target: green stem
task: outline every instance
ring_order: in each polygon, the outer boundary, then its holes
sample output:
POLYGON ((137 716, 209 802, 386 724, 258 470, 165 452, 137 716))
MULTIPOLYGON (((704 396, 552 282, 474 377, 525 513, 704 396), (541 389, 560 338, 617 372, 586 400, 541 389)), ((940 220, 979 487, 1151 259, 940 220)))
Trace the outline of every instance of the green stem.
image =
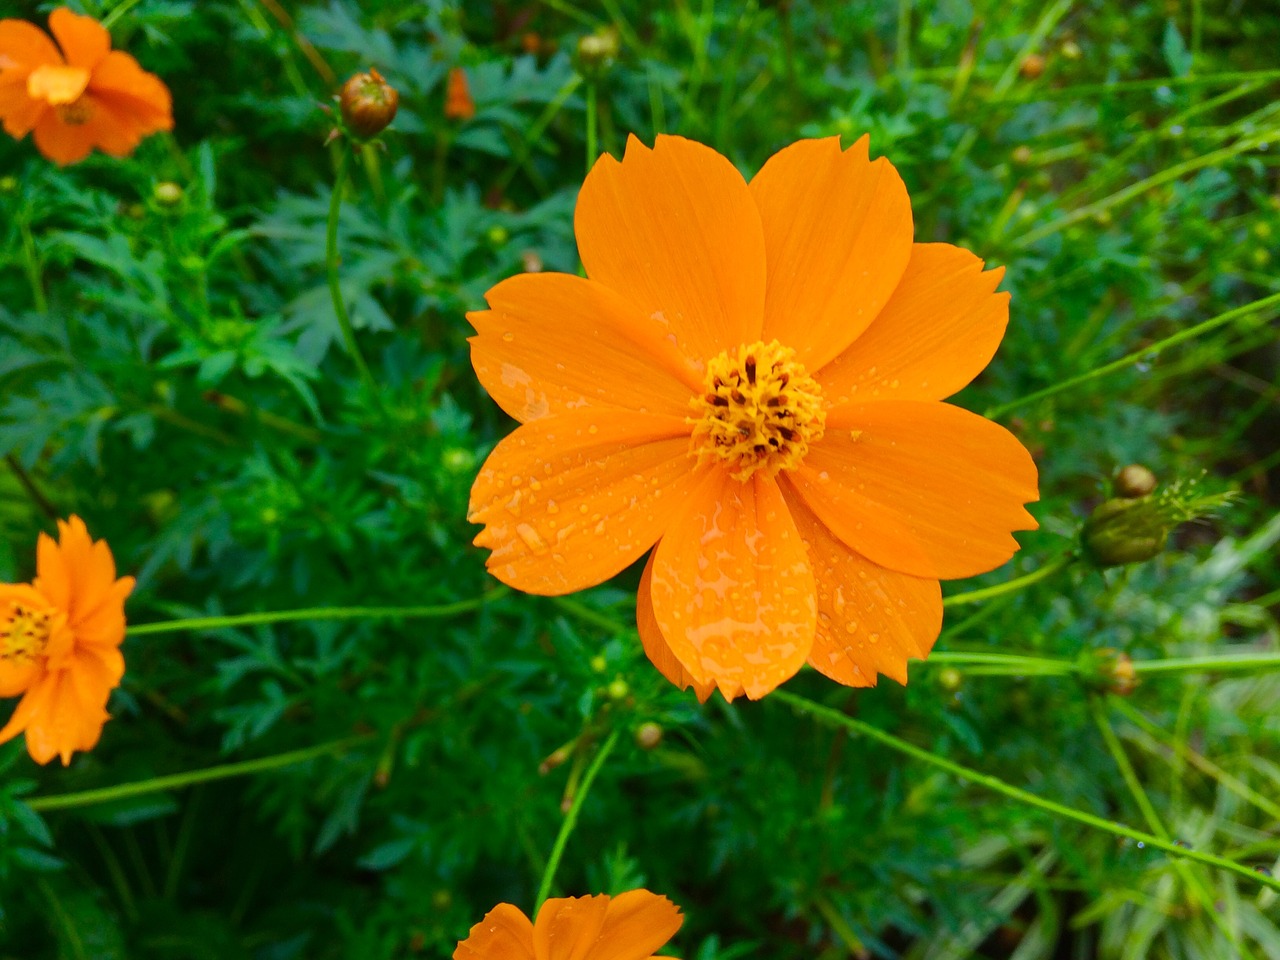
POLYGON ((39 488, 16 456, 8 453, 4 458, 5 463, 36 506, 51 520, 58 520, 60 515, 56 507, 43 493, 39 488))
POLYGON ((24 266, 31 290, 34 304, 37 312, 43 314, 48 313, 48 304, 43 287, 42 267, 28 223, 23 219, 20 223, 20 230, 22 241, 24 266))
POLYGON ((1024 804, 1111 834, 1150 846, 1175 856, 1193 860, 1233 873, 1280 892, 1280 879, 1262 874, 1247 866, 1221 857, 1174 844, 1158 837, 1101 817, 1057 803, 1007 783, 994 776, 976 771, 925 750, 867 723, 783 690, 776 690, 769 697, 813 716, 816 719, 868 737, 898 752, 922 761, 956 776, 1024 804))
POLYGON ((569 838, 575 826, 579 813, 592 784, 608 756, 617 744, 619 737, 619 731, 615 729, 606 740, 588 768, 576 792, 556 838, 539 886, 536 898, 534 913, 535 917, 549 895, 558 866, 569 838))
POLYGON ((109 802, 189 786, 195 784, 268 771, 305 762, 341 752, 354 745, 369 739, 369 735, 346 738, 311 747, 247 761, 220 765, 108 787, 70 793, 41 796, 26 801, 28 808, 38 812, 75 808, 109 802))
POLYGON ((1227 311, 1114 361, 1011 401, 990 408, 982 414, 989 419, 998 417, 1014 409, 1046 398, 1146 360, 1151 359, 1170 348, 1257 312, 1280 306, 1280 292, 1227 311))
POLYGON ((345 141, 340 149, 328 217, 326 237, 326 261, 328 280, 334 311, 340 326, 347 352, 352 359, 371 397, 377 397, 375 381, 360 351, 340 287, 339 268, 341 260, 338 250, 338 232, 342 195, 345 188, 351 148, 345 141))
POLYGON ((1152 660, 1133 660, 1133 666, 1136 672, 1153 674, 1191 672, 1213 672, 1265 670, 1280 669, 1280 654, 1272 653, 1261 654, 1223 655, 1214 657, 1192 658, 1175 658, 1152 660))
POLYGON ((103 27, 108 30, 126 13, 140 2, 140 0, 122 0, 101 22, 103 27))
POLYGON ((597 101, 597 82, 593 76, 586 82, 586 173, 590 172, 597 158, 597 128, 598 124, 597 101))
POLYGON ((443 605, 365 607, 361 606, 308 608, 233 615, 179 619, 128 626, 127 633, 131 636, 151 635, 189 630, 209 630, 287 622, 383 618, 390 619, 412 619, 443 618, 477 609, 509 592, 506 587, 498 587, 478 597, 443 605))
MULTIPOLYGON (((1095 697, 1091 699, 1090 708, 1094 720, 1119 771, 1149 828, 1162 840, 1170 841, 1170 835, 1149 797, 1129 759, 1107 716, 1102 698, 1095 697)), ((1186 886, 1192 890, 1202 909, 1206 911, 1214 924, 1227 939, 1239 956, 1252 960, 1252 956, 1238 941, 1236 936, 1214 905, 1214 898, 1199 876, 1191 870, 1190 865, 1175 859, 1174 866, 1186 886)))
POLYGON ((923 663, 944 666, 964 666, 997 667, 1007 674, 1020 676, 1035 675, 1070 675, 1078 671, 1077 664, 1072 661, 1015 654, 968 652, 934 651, 923 663))
POLYGON ((1003 583, 945 597, 942 602, 944 607, 955 606, 983 601, 988 599, 1017 591, 1049 578, 1074 563, 1077 558, 1068 552, 1058 557, 1034 571, 1003 583))

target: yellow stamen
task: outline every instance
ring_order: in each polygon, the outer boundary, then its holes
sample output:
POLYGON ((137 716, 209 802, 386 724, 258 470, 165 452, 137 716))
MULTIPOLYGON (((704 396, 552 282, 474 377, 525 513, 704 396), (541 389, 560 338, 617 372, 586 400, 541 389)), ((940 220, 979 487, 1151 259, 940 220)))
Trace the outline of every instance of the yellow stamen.
POLYGON ((12 601, 7 612, 0 613, 0 659, 12 660, 27 664, 43 653, 52 633, 52 614, 48 611, 34 608, 18 601, 12 601))
POLYGON ((90 72, 82 68, 63 65, 45 64, 32 71, 27 80, 27 92, 29 97, 35 100, 42 100, 53 106, 62 106, 74 103, 84 92, 90 80, 90 72))
POLYGON ((722 353, 707 364, 707 391, 691 400, 692 450, 701 462, 717 458, 734 468, 733 478, 744 481, 758 470, 765 470, 769 476, 797 467, 808 451, 809 445, 822 437, 825 427, 825 407, 818 384, 795 357, 795 351, 776 342, 759 342, 722 353))

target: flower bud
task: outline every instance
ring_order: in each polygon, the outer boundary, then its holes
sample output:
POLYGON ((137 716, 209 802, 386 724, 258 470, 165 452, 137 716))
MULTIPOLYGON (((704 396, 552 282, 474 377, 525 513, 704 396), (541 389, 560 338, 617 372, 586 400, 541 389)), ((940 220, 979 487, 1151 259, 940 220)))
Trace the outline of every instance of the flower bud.
POLYGON ((963 676, 960 671, 952 667, 947 667, 940 671, 938 677, 938 682, 943 689, 949 692, 954 692, 962 686, 963 682, 963 676))
POLYGON ((1162 521, 1158 514, 1150 511, 1148 498, 1129 499, 1115 498, 1104 502, 1095 509, 1085 524, 1082 533, 1082 542, 1087 556, 1099 567, 1119 566, 1149 560, 1162 552, 1167 544, 1170 527, 1162 521))
POLYGON ((170 181, 163 181, 156 184, 153 189, 153 198, 157 204, 166 207, 173 207, 180 203, 184 197, 184 191, 180 184, 170 181))
POLYGON ((598 74, 610 65, 617 56, 620 48, 619 35, 616 28, 610 27, 582 37, 578 42, 577 54, 580 70, 585 74, 598 74))
POLYGON ((1083 52, 1080 46, 1073 40, 1070 39, 1063 42, 1060 47, 1060 51, 1063 56, 1070 60, 1078 60, 1083 56, 1083 52))
POLYGON ((1019 67, 1019 74, 1023 79, 1032 80, 1039 78, 1044 73, 1046 61, 1043 56, 1036 54, 1029 54, 1022 62, 1019 67))
POLYGON ((1083 667, 1082 677, 1088 687, 1099 692, 1110 693, 1125 697, 1134 691, 1140 682, 1131 657, 1127 653, 1111 648, 1103 648, 1082 653, 1080 662, 1083 667))
POLYGON ((342 116, 348 130, 360 139, 368 139, 382 132, 394 120, 398 107, 399 92, 386 82, 376 69, 371 69, 366 73, 354 74, 343 86, 338 97, 342 116))
POLYGON ((1099 568, 1140 562, 1153 558, 1165 549, 1170 533, 1181 523, 1210 515, 1214 510, 1231 502, 1233 493, 1206 494, 1198 492, 1196 480, 1174 483, 1161 491, 1134 498, 1116 497, 1103 502, 1095 509, 1082 528, 1081 541, 1085 557, 1099 568))
POLYGON ((475 116, 476 110, 465 71, 458 66, 450 70, 447 78, 444 114, 448 119, 468 120, 475 116))
POLYGON ((1157 478, 1150 469, 1140 464, 1129 464, 1120 470, 1116 476, 1114 483, 1115 496, 1127 499, 1134 499, 1143 497, 1152 493, 1157 485, 1157 478))
POLYGON ((0 194, 5 194, 14 192, 18 189, 19 183, 16 177, 9 175, 0 178, 0 194))
POLYGON ((663 737, 663 729, 659 724, 652 722, 647 722, 640 725, 635 731, 635 742, 638 747, 646 751, 655 749, 660 744, 663 737))
POLYGON ((1011 154, 1011 158, 1014 163, 1020 166, 1025 166, 1030 164, 1034 157, 1032 149, 1028 146, 1024 144, 1015 148, 1011 154))
POLYGON ((608 684, 607 689, 608 696, 612 699, 616 701, 622 700, 628 696, 630 692, 628 683, 621 678, 616 678, 608 684))

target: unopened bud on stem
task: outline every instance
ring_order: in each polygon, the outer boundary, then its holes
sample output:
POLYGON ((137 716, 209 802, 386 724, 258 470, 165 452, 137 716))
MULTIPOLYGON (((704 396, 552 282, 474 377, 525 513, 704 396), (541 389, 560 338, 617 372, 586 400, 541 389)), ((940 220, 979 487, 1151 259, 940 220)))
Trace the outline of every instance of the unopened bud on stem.
POLYGON ((360 139, 368 139, 382 132, 394 120, 398 107, 398 91, 393 87, 373 68, 366 73, 355 74, 343 85, 339 97, 339 101, 342 117, 349 131, 360 139))

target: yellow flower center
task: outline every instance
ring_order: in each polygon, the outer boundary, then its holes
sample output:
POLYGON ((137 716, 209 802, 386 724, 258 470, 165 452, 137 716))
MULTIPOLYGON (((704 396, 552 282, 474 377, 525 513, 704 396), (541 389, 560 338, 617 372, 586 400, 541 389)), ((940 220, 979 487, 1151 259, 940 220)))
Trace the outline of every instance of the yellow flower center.
POLYGON ((733 468, 733 478, 744 481, 760 469, 770 476, 799 466, 811 445, 822 437, 825 426, 825 409, 818 383, 795 358, 795 351, 774 340, 768 344, 758 342, 721 353, 707 364, 707 391, 691 400, 692 450, 701 462, 718 459, 733 468))
POLYGON ((74 103, 84 92, 90 80, 90 72, 82 68, 63 65, 46 64, 38 67, 29 74, 27 81, 27 93, 31 99, 44 101, 53 106, 61 106, 74 103))
POLYGON ((51 613, 46 610, 37 609, 18 601, 12 601, 7 612, 0 613, 0 658, 26 664, 43 654, 51 635, 53 626, 51 613))

